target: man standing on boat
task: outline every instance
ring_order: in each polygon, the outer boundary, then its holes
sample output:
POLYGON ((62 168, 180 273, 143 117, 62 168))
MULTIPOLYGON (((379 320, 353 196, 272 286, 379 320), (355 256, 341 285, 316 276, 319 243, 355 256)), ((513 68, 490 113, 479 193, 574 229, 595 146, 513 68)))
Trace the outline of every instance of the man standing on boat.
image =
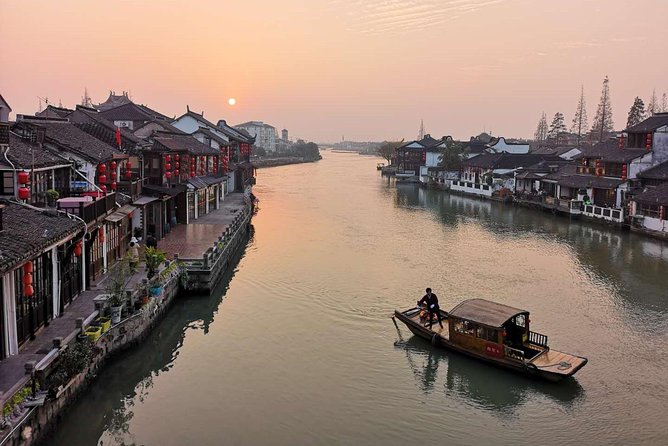
POLYGON ((425 305, 429 314, 429 328, 431 329, 433 322, 433 316, 436 315, 439 324, 441 328, 443 328, 442 321, 441 323, 440 309, 437 296, 432 292, 431 288, 426 288, 426 293, 421 300, 417 302, 418 306, 425 305))

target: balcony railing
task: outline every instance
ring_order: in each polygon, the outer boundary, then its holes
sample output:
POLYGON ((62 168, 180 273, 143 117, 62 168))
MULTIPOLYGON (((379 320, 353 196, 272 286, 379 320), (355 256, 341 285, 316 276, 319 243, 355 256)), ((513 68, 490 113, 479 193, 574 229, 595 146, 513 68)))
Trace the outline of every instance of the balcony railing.
POLYGON ((70 202, 65 203, 61 202, 58 202, 57 207, 58 209, 79 217, 87 223, 94 222, 105 217, 116 208, 116 193, 112 192, 103 197, 98 198, 91 201, 85 202, 83 201, 74 203, 70 202))
POLYGON ((141 194, 142 188, 142 183, 138 179, 134 181, 119 181, 117 190, 118 192, 129 196, 135 199, 141 194))
POLYGON ((584 205, 582 214, 594 218, 601 219, 617 223, 623 223, 624 219, 624 213, 623 209, 607 207, 603 207, 592 204, 584 205))
POLYGON ((548 337, 545 335, 536 332, 530 331, 529 334, 529 342, 532 344, 541 346, 546 347, 548 347, 548 337))
POLYGON ((473 182, 464 181, 460 180, 453 180, 451 184, 451 190, 463 192, 473 194, 486 196, 491 197, 493 190, 492 186, 485 184, 473 182))

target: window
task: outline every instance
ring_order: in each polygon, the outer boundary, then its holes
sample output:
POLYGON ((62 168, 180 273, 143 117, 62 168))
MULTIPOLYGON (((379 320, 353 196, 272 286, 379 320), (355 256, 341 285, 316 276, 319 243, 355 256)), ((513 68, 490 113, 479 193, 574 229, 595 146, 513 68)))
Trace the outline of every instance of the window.
POLYGON ((498 343, 498 330, 496 329, 480 326, 476 329, 476 336, 480 339, 493 342, 498 343))
POLYGON ((457 320, 454 325, 454 329, 456 333, 472 336, 474 335, 476 326, 472 322, 465 320, 457 320))
POLYGON ((526 327, 526 318, 525 314, 517 314, 519 315, 515 316, 514 321, 515 325, 516 325, 523 328, 526 327))
POLYGON ((3 195, 14 195, 14 179, 13 172, 8 172, 6 171, 2 173, 2 190, 0 193, 3 195))
POLYGON ((636 214, 649 217, 658 218, 660 217, 660 205, 647 204, 643 203, 638 203, 637 205, 636 214))

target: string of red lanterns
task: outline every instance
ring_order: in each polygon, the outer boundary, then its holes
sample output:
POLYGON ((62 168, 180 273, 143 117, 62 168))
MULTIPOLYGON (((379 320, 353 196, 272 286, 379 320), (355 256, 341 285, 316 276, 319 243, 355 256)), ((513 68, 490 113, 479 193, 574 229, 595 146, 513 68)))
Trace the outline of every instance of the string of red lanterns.
POLYGON ((30 261, 24 264, 23 269, 23 275, 22 279, 23 287, 23 293, 25 297, 32 297, 34 293, 33 282, 33 263, 30 261))
POLYGON ((30 189, 28 185, 30 181, 30 177, 29 172, 25 171, 20 171, 18 174, 18 184, 19 182, 18 196, 20 200, 29 200, 30 196, 30 189))

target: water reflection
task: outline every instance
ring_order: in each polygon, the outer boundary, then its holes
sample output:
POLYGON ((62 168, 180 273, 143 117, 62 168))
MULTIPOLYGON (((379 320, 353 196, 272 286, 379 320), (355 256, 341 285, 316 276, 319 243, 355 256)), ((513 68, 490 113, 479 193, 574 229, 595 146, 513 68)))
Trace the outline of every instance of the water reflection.
MULTIPOLYGON (((80 399, 74 406, 53 440, 53 445, 69 445, 75 435, 79 444, 112 444, 135 445, 129 428, 134 416, 133 407, 144 402, 149 395, 156 377, 163 373, 169 372, 178 356, 187 334, 191 330, 202 330, 207 334, 236 270, 231 270, 224 276, 220 286, 209 296, 191 296, 185 299, 177 299, 166 316, 153 330, 141 345, 124 353, 102 371, 84 398, 80 399)), ((231 261, 231 265, 236 265, 245 253, 245 248, 231 261)), ((251 242, 252 238, 246 245, 246 249, 251 242)))
POLYGON ((566 409, 571 410, 584 400, 585 394, 580 384, 574 379, 566 380, 558 384, 532 380, 503 369, 492 366, 454 352, 448 352, 434 347, 421 338, 412 335, 407 339, 403 337, 401 331, 397 329, 398 339, 394 344, 396 348, 405 352, 408 364, 414 375, 419 389, 427 394, 438 388, 439 369, 445 370, 444 385, 445 394, 462 402, 504 417, 515 415, 520 407, 536 396, 544 396, 566 409), (490 373, 494 374, 492 380, 490 373))

